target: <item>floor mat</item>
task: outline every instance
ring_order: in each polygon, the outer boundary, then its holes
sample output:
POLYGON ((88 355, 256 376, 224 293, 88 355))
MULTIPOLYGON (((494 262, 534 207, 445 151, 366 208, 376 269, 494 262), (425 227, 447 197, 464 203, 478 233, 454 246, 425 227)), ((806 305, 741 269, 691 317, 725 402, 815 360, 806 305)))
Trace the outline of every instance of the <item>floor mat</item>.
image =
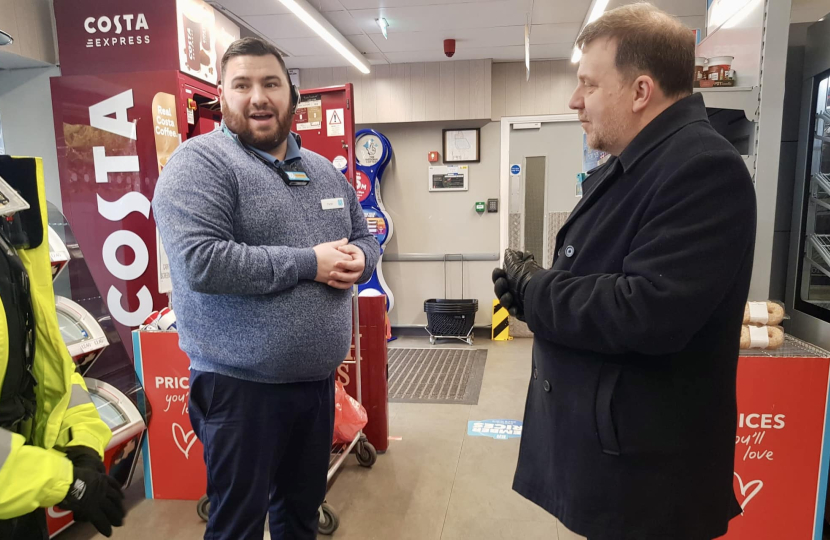
POLYGON ((398 349, 390 348, 388 352, 389 394, 389 402, 405 403, 466 404, 477 405, 483 377, 487 355, 487 350, 443 349, 436 348, 424 349, 398 349))

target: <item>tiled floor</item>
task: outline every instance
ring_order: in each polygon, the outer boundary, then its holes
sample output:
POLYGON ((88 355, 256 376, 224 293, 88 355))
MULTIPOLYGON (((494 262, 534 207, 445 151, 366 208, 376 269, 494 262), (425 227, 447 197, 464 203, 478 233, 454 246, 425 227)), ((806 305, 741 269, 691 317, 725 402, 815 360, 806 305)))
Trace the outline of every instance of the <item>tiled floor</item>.
MULTIPOLYGON (((402 440, 391 440, 388 452, 380 457, 372 469, 361 468, 350 458, 328 494, 328 501, 338 513, 342 525, 332 538, 336 540, 510 540, 576 540, 580 538, 566 530, 552 517, 514 493, 511 488, 518 452, 518 439, 498 441, 485 437, 467 437, 467 421, 493 418, 522 420, 530 363, 531 340, 518 339, 511 342, 496 343, 479 339, 474 347, 489 349, 485 375, 478 405, 390 404, 390 435, 402 440)), ((196 515, 194 502, 144 500, 142 486, 133 484, 128 495, 131 510, 125 527, 117 531, 113 538, 127 540, 195 540, 202 537, 204 525, 196 515)), ((87 540, 100 537, 88 526, 76 525, 61 536, 59 540, 87 540)), ((426 339, 406 338, 391 343, 395 347, 431 347, 426 339)), ((446 342, 437 346, 464 347, 468 345, 446 342)))

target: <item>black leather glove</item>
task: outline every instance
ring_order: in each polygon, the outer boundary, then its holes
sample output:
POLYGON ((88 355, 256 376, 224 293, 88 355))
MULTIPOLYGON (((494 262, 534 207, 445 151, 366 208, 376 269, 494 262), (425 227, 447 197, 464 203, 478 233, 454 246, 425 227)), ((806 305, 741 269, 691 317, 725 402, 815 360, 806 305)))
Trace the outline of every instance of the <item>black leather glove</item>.
POLYGON ((112 528, 122 526, 125 515, 124 502, 124 497, 119 484, 114 478, 90 469, 76 466, 74 470, 74 477, 73 482, 65 499, 58 505, 61 509, 73 512, 76 521, 85 522, 90 522, 100 533, 109 538, 112 534, 112 528))
POLYGON ((74 466, 89 469, 101 473, 106 473, 106 468, 98 453, 94 450, 85 446, 73 446, 66 449, 66 457, 71 460, 74 466))
POLYGON ((503 269, 498 268, 493 271, 493 278, 495 293, 501 305, 507 309, 510 314, 520 320, 524 321, 524 297, 527 285, 532 277, 543 268, 536 263, 533 255, 527 252, 508 249, 505 252, 503 269))

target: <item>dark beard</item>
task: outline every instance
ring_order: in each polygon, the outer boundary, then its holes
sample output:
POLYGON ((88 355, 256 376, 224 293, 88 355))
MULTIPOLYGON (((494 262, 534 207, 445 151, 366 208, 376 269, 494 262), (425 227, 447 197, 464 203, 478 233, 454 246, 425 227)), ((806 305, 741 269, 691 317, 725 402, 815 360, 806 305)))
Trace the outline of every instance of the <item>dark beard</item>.
POLYGON ((255 132, 248 126, 248 120, 245 115, 230 111, 223 96, 221 100, 223 119, 228 129, 237 135, 241 142, 249 146, 265 152, 270 152, 284 143, 289 135, 293 119, 290 109, 285 110, 281 116, 276 109, 268 109, 268 112, 274 113, 277 120, 277 127, 269 132, 255 132))

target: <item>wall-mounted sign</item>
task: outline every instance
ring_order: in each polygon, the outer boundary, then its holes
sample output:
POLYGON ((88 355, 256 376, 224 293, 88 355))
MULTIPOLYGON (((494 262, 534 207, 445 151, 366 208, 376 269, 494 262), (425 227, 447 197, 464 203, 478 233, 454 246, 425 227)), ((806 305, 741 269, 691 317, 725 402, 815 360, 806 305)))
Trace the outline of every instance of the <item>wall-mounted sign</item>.
POLYGON ((480 162, 480 128, 458 130, 454 129, 447 129, 443 130, 443 141, 444 163, 461 163, 480 162))
POLYGON ((433 166, 429 167, 429 191, 467 191, 469 188, 468 184, 469 170, 469 166, 463 165, 461 166, 433 166))

